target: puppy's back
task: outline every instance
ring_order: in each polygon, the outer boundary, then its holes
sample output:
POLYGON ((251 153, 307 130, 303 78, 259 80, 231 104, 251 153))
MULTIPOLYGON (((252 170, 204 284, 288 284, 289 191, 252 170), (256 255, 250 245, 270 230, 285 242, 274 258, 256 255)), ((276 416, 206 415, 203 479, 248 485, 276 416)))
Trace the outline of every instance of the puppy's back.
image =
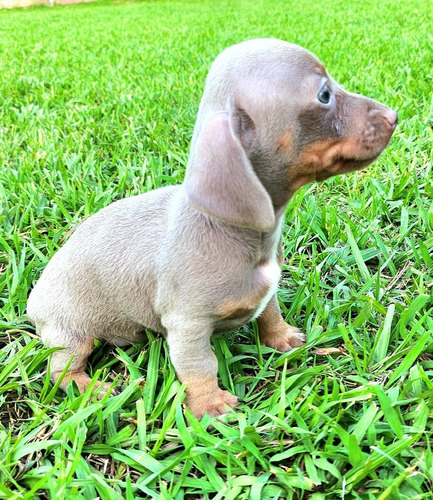
POLYGON ((124 199, 113 203, 89 218, 79 225, 64 246, 60 248, 50 261, 29 297, 27 313, 42 337, 46 328, 68 328, 87 335, 103 338, 113 335, 113 328, 123 328, 130 323, 146 321, 149 328, 158 329, 151 305, 156 286, 156 275, 157 259, 160 242, 166 231, 170 199, 179 187, 169 186, 137 196, 124 199), (137 311, 137 304, 142 305, 137 311))

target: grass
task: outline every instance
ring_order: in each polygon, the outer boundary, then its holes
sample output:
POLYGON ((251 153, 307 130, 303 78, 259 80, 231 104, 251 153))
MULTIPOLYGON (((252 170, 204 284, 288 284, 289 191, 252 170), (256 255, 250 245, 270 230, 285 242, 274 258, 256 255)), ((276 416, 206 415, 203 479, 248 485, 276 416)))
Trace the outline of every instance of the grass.
POLYGON ((114 2, 0 12, 0 433, 0 498, 111 499, 155 498, 272 499, 433 499, 432 405, 433 387, 433 186, 432 157, 433 19, 429 0, 344 2, 340 0, 286 2, 282 1, 156 1, 114 2), (123 349, 97 345, 88 366, 94 379, 116 378, 123 391, 118 396, 98 401, 90 394, 59 393, 48 380, 46 363, 51 351, 43 347, 24 316, 28 291, 74 224, 115 200, 182 180, 194 121, 207 70, 215 55, 231 43, 260 36, 278 37, 306 46, 324 62, 333 76, 349 90, 364 93, 399 110, 400 123, 389 148, 369 170, 303 188, 291 201, 286 217, 285 259, 279 297, 284 317, 307 333, 308 345, 284 355, 258 345, 256 324, 214 338, 213 343, 220 367, 220 383, 246 401, 237 411, 218 420, 197 421, 182 405, 184 390, 176 380, 164 340, 148 332, 148 342, 123 349))

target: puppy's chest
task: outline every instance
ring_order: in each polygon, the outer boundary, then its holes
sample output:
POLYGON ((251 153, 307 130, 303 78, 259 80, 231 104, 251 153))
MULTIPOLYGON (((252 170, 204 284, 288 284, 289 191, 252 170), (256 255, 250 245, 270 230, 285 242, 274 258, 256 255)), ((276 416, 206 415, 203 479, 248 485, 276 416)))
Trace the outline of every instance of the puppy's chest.
MULTIPOLYGON (((259 316, 266 306, 272 296, 276 293, 281 272, 280 267, 274 258, 269 261, 256 266, 251 274, 249 281, 249 286, 240 294, 234 294, 233 298, 227 298, 218 308, 218 315, 222 323, 229 322, 231 328, 241 325, 259 316)), ((237 287, 234 282, 234 289, 237 287)))

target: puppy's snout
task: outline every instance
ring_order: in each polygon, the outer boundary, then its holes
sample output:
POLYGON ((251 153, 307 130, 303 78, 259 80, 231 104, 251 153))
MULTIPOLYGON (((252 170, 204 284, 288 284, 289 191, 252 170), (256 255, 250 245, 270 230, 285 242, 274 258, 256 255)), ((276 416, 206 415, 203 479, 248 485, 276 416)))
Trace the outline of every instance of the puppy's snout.
MULTIPOLYGON (((381 137, 387 144, 396 127, 398 122, 398 116, 395 111, 379 103, 375 103, 374 107, 370 108, 367 114, 366 126, 367 126, 363 133, 364 136, 370 136, 372 140, 371 132, 374 132, 375 139, 378 145, 380 141, 377 140, 381 137)), ((386 145, 385 143, 382 147, 386 145)))
POLYGON ((398 122, 398 116, 396 112, 394 110, 387 108, 383 115, 390 125, 393 131, 394 131, 398 122))

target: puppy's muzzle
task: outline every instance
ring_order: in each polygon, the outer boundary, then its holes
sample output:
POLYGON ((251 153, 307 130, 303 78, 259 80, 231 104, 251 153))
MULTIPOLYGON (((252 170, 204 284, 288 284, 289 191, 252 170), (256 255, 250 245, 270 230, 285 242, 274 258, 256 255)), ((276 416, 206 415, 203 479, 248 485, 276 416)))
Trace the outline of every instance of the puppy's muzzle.
POLYGON ((394 131, 397 125, 398 121, 398 117, 397 113, 393 110, 388 108, 384 113, 383 115, 391 127, 392 132, 394 131))

